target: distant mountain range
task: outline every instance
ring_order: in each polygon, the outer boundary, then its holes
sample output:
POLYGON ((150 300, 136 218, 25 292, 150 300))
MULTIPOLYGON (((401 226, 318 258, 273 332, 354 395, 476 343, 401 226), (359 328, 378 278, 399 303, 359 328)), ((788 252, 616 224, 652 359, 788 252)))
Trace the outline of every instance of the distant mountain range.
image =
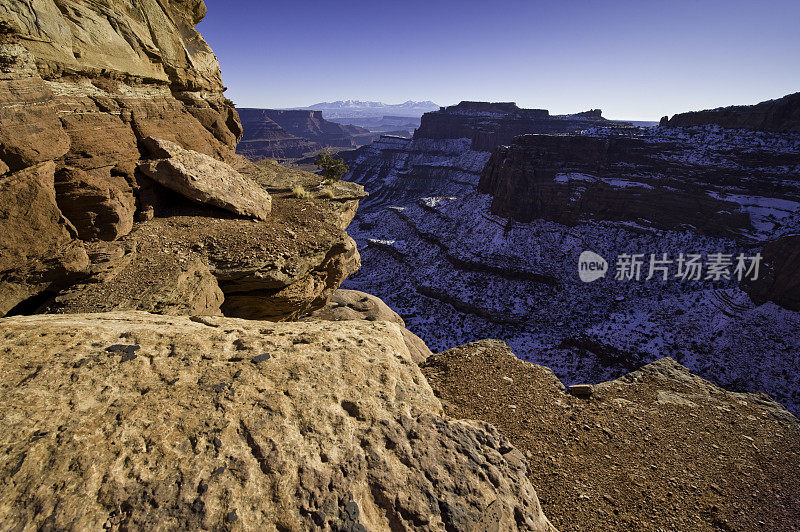
POLYGON ((430 101, 419 102, 410 100, 399 104, 386 104, 381 102, 352 100, 343 100, 345 101, 324 102, 305 107, 294 109, 315 110, 321 110, 326 119, 375 117, 388 116, 420 118, 426 112, 438 110, 440 106, 430 101))

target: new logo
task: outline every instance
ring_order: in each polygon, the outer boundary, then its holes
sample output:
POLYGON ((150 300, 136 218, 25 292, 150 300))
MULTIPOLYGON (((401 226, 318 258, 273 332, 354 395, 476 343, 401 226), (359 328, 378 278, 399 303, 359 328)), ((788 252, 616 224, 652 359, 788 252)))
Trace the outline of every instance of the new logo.
POLYGON ((578 265, 578 271, 580 279, 585 283, 590 283, 605 276, 609 268, 608 263, 603 257, 591 251, 585 251, 580 254, 578 265))

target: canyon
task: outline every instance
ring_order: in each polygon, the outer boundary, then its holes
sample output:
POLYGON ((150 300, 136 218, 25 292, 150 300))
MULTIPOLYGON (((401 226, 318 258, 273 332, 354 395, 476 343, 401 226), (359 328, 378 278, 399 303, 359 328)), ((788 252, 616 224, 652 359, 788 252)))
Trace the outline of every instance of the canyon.
POLYGON ((619 377, 666 354, 699 375, 729 390, 756 392, 765 391, 796 413, 800 408, 796 354, 800 348, 800 320, 797 314, 796 236, 800 223, 800 139, 795 133, 724 128, 718 124, 642 128, 597 120, 596 112, 543 122, 546 111, 516 112, 510 104, 467 103, 425 116, 413 140, 385 138, 356 152, 348 179, 361 183, 370 194, 350 231, 361 251, 362 267, 343 286, 377 295, 403 316, 406 325, 436 352, 485 338, 503 338, 520 358, 551 368, 564 383, 599 382, 619 377), (750 255, 761 252, 766 256, 760 281, 738 283, 735 278, 689 282, 644 280, 625 282, 611 276, 587 285, 577 275, 578 256, 588 249, 609 260, 613 272, 616 257, 635 254, 677 257, 682 253, 750 255), (527 118, 530 131, 519 135, 527 118))
POLYGON ((371 142, 378 136, 364 128, 352 125, 344 125, 323 119, 322 111, 310 110, 283 110, 240 108, 238 112, 243 125, 243 136, 237 147, 237 152, 255 161, 267 158, 283 160, 301 158, 306 155, 328 148, 354 148, 371 142))
MULTIPOLYGON (((219 62, 195 26, 208 14, 203 0, 0 0, 0 381, 5 407, 0 420, 0 529, 103 530, 534 530, 791 528, 800 520, 797 481, 800 401, 798 241, 800 141, 794 128, 795 99, 669 119, 653 130, 605 119, 598 109, 562 116, 509 103, 467 102, 441 109, 430 102, 405 102, 380 116, 426 111, 412 137, 384 136, 344 155, 352 170, 342 181, 322 184, 321 176, 274 162, 328 146, 352 148, 375 134, 325 120, 321 110, 237 109, 225 94, 219 62), (750 283, 729 279, 673 282, 578 281, 577 256, 588 248, 609 259, 622 253, 763 253, 763 275, 750 283)), ((342 114, 367 112, 368 102, 334 102, 342 114)))

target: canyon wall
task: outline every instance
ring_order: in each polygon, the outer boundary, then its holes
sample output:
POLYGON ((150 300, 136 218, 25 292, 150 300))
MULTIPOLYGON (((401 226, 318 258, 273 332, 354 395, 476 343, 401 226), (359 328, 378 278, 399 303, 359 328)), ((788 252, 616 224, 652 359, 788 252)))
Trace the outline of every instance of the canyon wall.
POLYGON ((672 127, 710 125, 717 125, 722 127, 781 132, 800 132, 800 93, 795 93, 777 99, 765 101, 755 105, 734 106, 715 109, 677 114, 671 118, 667 117, 662 118, 661 125, 672 127))
POLYGON ((541 218, 565 224, 605 220, 663 229, 688 229, 701 234, 763 241, 778 236, 797 224, 800 207, 800 190, 795 183, 785 180, 788 168, 800 166, 797 140, 787 136, 763 134, 757 138, 715 130, 666 130, 633 130, 628 134, 598 131, 583 135, 527 135, 519 137, 509 146, 496 149, 482 173, 478 191, 492 196, 491 213, 523 222, 541 218))
POLYGON ((322 116, 322 111, 308 110, 285 110, 242 108, 238 110, 243 124, 244 136, 236 151, 252 160, 258 160, 266 158, 298 158, 311 152, 331 147, 338 148, 354 148, 372 142, 377 136, 364 128, 353 125, 344 125, 326 120, 322 116))
POLYGON ((595 126, 616 124, 602 118, 599 112, 562 116, 552 116, 545 110, 519 108, 513 103, 461 102, 460 104, 424 114, 420 125, 411 139, 384 136, 372 144, 343 155, 351 169, 346 179, 362 184, 371 195, 363 204, 364 211, 391 205, 402 205, 428 195, 459 195, 474 189, 491 152, 496 146, 509 143, 518 135, 529 133, 572 132, 595 126))
MULTIPOLYGON (((712 126, 640 128, 597 122, 595 113, 588 113, 588 126, 570 134, 525 134, 487 153, 470 149, 477 137, 422 139, 423 127, 412 140, 388 138, 361 150, 352 173, 372 194, 350 231, 361 251, 363 268, 344 283, 344 287, 372 293, 384 299, 435 352, 485 337, 508 340, 518 357, 550 367, 565 384, 612 379, 664 356, 670 356, 705 378, 736 391, 766 391, 796 413, 800 407, 793 353, 800 348, 800 314, 795 313, 797 274, 793 237, 800 229, 800 137, 795 133, 730 129, 712 126), (677 280, 675 260, 683 253, 700 255, 763 256, 760 283, 740 284, 735 274, 717 281, 709 277, 690 282, 677 280), (609 261, 607 276, 589 284, 579 280, 577 259, 588 249, 609 261), (615 279, 616 260, 624 254, 644 256, 639 281, 615 279), (648 278, 648 259, 666 254, 672 259, 670 279, 648 278)), ((431 113, 443 120, 426 130, 438 137, 465 135, 466 127, 452 127, 457 116, 497 131, 498 112, 516 112, 506 104, 466 104, 467 109, 431 113)))

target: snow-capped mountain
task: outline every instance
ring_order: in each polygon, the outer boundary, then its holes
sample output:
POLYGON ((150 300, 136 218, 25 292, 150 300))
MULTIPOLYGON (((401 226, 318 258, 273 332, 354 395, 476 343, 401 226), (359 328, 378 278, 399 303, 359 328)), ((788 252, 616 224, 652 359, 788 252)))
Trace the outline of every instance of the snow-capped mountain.
POLYGON ((399 104, 388 104, 380 102, 355 100, 338 101, 318 103, 301 109, 324 111, 323 115, 326 119, 364 117, 400 116, 405 117, 420 117, 427 112, 437 110, 440 106, 430 101, 423 101, 419 102, 410 100, 399 104))

